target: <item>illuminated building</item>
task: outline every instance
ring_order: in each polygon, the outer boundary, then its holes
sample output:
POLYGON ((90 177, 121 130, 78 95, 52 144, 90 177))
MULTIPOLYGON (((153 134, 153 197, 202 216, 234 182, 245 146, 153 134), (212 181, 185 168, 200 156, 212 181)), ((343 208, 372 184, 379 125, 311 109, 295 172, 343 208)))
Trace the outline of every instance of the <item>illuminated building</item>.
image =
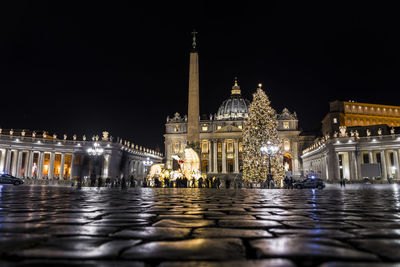
POLYGON ((335 100, 337 101, 330 102, 330 111, 324 118, 322 122, 322 131, 323 135, 332 134, 336 131, 339 132, 339 127, 344 126, 348 127, 355 126, 368 126, 381 124, 385 124, 391 127, 400 127, 400 106, 394 106, 373 104, 341 101, 335 100))
MULTIPOLYGON (((189 101, 188 110, 189 116, 181 116, 178 112, 171 118, 167 117, 165 139, 165 160, 167 169, 176 169, 178 165, 175 159, 183 154, 185 148, 192 143, 196 143, 196 149, 199 153, 200 161, 200 171, 210 176, 219 176, 223 179, 227 177, 240 177, 242 170, 242 131, 245 122, 249 116, 248 109, 250 102, 242 97, 241 89, 236 79, 232 88, 230 97, 223 102, 216 113, 199 119, 198 90, 199 77, 198 68, 198 55, 195 49, 190 52, 189 87, 189 101), (193 125, 198 123, 198 128, 193 125), (190 105, 190 103, 195 103, 195 105, 190 105)), ((291 171, 295 175, 300 175, 302 170, 300 159, 301 152, 306 146, 312 142, 314 136, 302 136, 298 128, 298 119, 296 113, 291 113, 288 109, 284 108, 281 114, 277 114, 279 134, 283 143, 282 152, 284 155, 283 159, 286 169, 291 171)))
POLYGON ((313 172, 317 174, 322 178, 328 180, 337 180, 341 179, 356 180, 360 180, 364 178, 362 171, 362 164, 378 164, 381 173, 374 178, 388 179, 386 178, 400 179, 399 169, 400 143, 400 107, 394 106, 349 102, 335 101, 330 103, 330 111, 325 117, 322 124, 323 137, 316 139, 313 144, 303 151, 302 156, 303 166, 305 172, 313 172))
POLYGON ((58 139, 56 135, 49 136, 44 132, 38 135, 34 132, 22 130, 6 130, 0 129, 0 171, 8 173, 18 178, 29 177, 55 179, 70 179, 80 177, 90 176, 92 171, 96 176, 107 177, 128 177, 132 175, 136 178, 143 178, 145 174, 144 162, 147 158, 151 159, 154 163, 160 163, 162 160, 162 155, 157 152, 134 144, 129 142, 120 140, 114 141, 108 136, 108 132, 103 132, 103 137, 93 136, 91 140, 87 140, 84 135, 81 141, 77 139, 75 134, 72 140, 68 140, 65 134, 62 139, 58 139), (94 166, 94 158, 87 153, 94 147, 100 148, 102 153, 98 157, 94 166))

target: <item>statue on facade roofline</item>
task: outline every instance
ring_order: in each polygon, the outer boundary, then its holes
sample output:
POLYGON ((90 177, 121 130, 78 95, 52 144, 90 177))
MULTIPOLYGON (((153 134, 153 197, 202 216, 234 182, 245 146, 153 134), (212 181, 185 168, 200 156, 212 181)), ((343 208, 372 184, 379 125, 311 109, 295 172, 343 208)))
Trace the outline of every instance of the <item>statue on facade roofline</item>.
POLYGON ((395 130, 393 126, 390 130, 391 135, 392 134, 395 134, 395 130))
POLYGON ((368 128, 366 131, 366 134, 368 137, 371 136, 371 132, 368 128))
POLYGON ((102 134, 102 139, 103 141, 107 141, 108 139, 109 133, 107 131, 103 131, 102 134))
POLYGON ((0 128, 0 135, 2 132, 2 128, 0 128))
POLYGON ((168 123, 170 119, 168 115, 166 120, 168 123))
POLYGON ((351 129, 350 134, 351 135, 349 136, 354 137, 354 133, 351 129))
POLYGON ((338 132, 336 130, 333 135, 334 138, 337 138, 338 136, 338 132))
POLYGON ((381 136, 382 134, 382 129, 380 127, 378 130, 378 135, 381 136))
POLYGON ((25 130, 22 130, 21 135, 23 138, 25 135, 25 130))
POLYGON ((96 142, 97 141, 99 140, 99 136, 97 134, 95 137, 96 142))
POLYGON ((63 136, 64 141, 65 140, 67 139, 67 135, 65 133, 63 136))
POLYGON ((356 139, 359 139, 359 133, 356 129, 355 133, 356 139))
POLYGON ((82 139, 84 140, 82 141, 86 141, 86 136, 84 134, 82 139))
POLYGON ((73 136, 73 140, 76 141, 77 137, 75 133, 73 136))
POLYGON ((32 137, 35 138, 36 134, 36 132, 34 130, 32 133, 32 137))
POLYGON ((340 137, 347 137, 347 135, 346 131, 347 127, 345 126, 341 126, 339 127, 340 133, 340 137))
POLYGON ((44 130, 42 135, 44 139, 45 137, 46 139, 47 135, 46 130, 45 132, 44 130))
POLYGON ((9 135, 13 135, 14 132, 12 128, 9 133, 11 134, 9 135))
POLYGON ((56 139, 57 139, 57 135, 55 134, 53 134, 53 138, 56 139))

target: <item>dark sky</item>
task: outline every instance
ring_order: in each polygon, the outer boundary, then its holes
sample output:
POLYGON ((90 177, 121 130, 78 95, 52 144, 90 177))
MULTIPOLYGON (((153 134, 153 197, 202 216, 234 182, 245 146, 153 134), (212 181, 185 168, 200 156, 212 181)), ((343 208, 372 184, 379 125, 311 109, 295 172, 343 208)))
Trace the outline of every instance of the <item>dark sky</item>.
POLYGON ((317 1, 276 2, 262 1, 264 5, 251 1, 242 1, 238 4, 232 1, 178 1, 148 2, 139 5, 136 1, 34 1, 30 2, 16 1, 0 4, 0 77, 1 103, 0 128, 48 130, 49 133, 86 135, 99 134, 104 130, 150 148, 162 147, 165 117, 177 111, 186 115, 187 107, 188 70, 192 28, 197 28, 199 42, 201 113, 215 113, 223 100, 229 97, 234 77, 238 77, 244 96, 250 99, 258 84, 262 82, 274 108, 280 111, 285 106, 298 114, 303 130, 316 130, 328 109, 328 102, 336 99, 400 105, 399 30, 398 8, 379 2, 372 5, 363 2, 317 1))

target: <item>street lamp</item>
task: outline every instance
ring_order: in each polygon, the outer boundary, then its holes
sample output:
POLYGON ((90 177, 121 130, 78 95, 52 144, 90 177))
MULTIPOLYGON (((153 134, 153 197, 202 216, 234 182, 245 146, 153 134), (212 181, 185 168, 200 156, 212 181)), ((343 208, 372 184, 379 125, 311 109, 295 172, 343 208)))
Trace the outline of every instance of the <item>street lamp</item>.
POLYGON ((260 150, 263 155, 267 154, 268 156, 268 179, 267 177, 268 189, 269 187, 270 180, 272 176, 271 171, 271 155, 275 154, 279 150, 278 146, 277 146, 273 144, 269 141, 267 141, 267 144, 261 146, 260 150))
MULTIPOLYGON (((148 156, 144 162, 143 160, 143 163, 145 167, 149 167, 149 166, 153 165, 153 161, 150 160, 148 156)), ((147 172, 147 168, 145 168, 145 174, 147 172)))

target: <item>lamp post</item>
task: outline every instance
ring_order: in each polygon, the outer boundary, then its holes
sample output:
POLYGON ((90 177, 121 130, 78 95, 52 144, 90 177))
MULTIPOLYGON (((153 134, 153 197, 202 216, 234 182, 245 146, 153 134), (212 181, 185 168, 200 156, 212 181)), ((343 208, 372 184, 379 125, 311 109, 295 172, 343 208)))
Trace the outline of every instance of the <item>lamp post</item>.
POLYGON ((278 151, 279 147, 273 144, 269 141, 267 141, 267 144, 261 146, 260 150, 263 155, 267 154, 268 156, 268 174, 267 181, 268 189, 270 186, 270 181, 272 176, 271 171, 271 155, 275 154, 278 151))
POLYGON ((87 151, 88 154, 93 160, 92 168, 91 179, 93 176, 95 180, 96 178, 96 169, 97 161, 98 157, 102 155, 104 153, 104 149, 102 148, 98 142, 94 142, 93 145, 93 147, 88 148, 87 151))
POLYGON ((147 167, 151 166, 152 164, 153 166, 153 160, 152 162, 148 156, 146 159, 146 160, 143 161, 143 163, 145 167, 145 173, 147 173, 147 167))

